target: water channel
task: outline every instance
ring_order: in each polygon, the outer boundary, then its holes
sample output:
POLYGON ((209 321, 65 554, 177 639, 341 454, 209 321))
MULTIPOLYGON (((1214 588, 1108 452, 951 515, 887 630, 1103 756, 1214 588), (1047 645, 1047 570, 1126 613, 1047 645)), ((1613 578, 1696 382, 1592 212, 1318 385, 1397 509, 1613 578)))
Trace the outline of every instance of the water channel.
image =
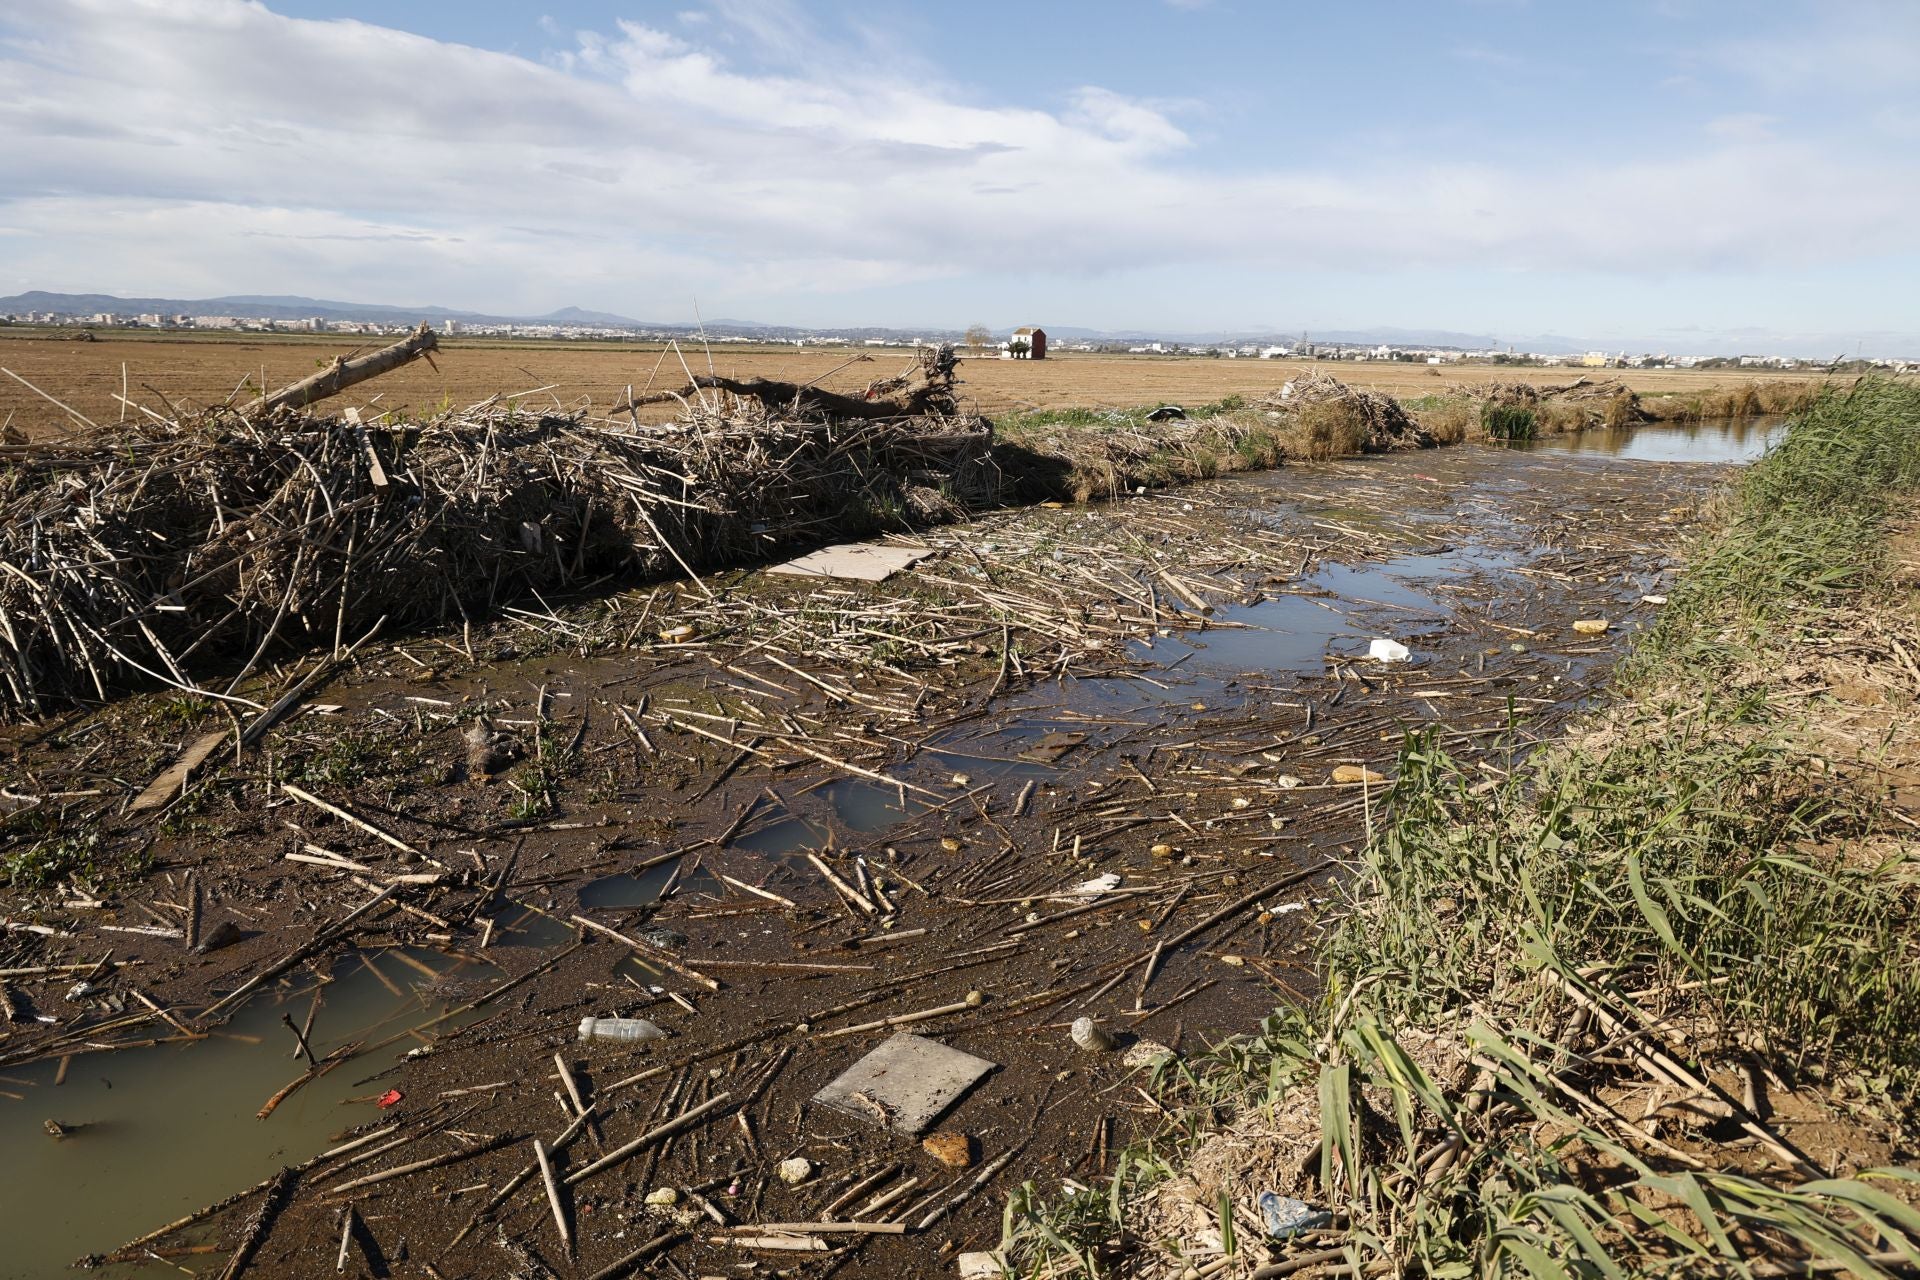
MULTIPOLYGON (((325 971, 262 993, 207 1039, 45 1061, 0 1072, 0 1276, 41 1277, 253 1183, 330 1145, 345 1130, 378 1114, 385 1070, 424 1040, 406 1039, 304 1086, 262 1120, 255 1113, 302 1069, 282 1016, 301 1021, 317 999, 327 1011, 312 1049, 320 1055, 353 1041, 371 1042, 417 1024, 499 977, 492 965, 429 951, 348 952, 325 971), (67 1137, 49 1136, 48 1120, 66 1127, 67 1137)), ((1758 456, 1784 429, 1776 420, 1556 436, 1515 447, 1513 465, 1489 465, 1501 451, 1465 448, 1351 464, 1329 479, 1293 469, 1228 481, 1257 520, 1279 510, 1326 520, 1378 519, 1342 508, 1339 491, 1360 484, 1404 484, 1412 497, 1399 516, 1402 530, 1419 530, 1444 491, 1448 511, 1478 513, 1473 534, 1442 546, 1381 530, 1391 549, 1366 563, 1322 562, 1266 599, 1222 609, 1200 630, 1179 631, 1131 646, 1140 673, 1026 690, 1004 698, 990 717, 935 737, 899 775, 910 781, 963 769, 978 780, 1045 783, 1057 770, 1030 750, 1048 734, 1072 729, 1097 753, 1127 725, 1176 722, 1193 708, 1246 697, 1245 677, 1319 673, 1331 658, 1358 656, 1372 637, 1390 633, 1421 655, 1423 638, 1448 623, 1462 580, 1489 581, 1508 594, 1527 591, 1536 547, 1515 536, 1508 501, 1550 480, 1576 491, 1593 476, 1631 484, 1617 468, 1695 463, 1711 471, 1758 456), (1294 495, 1309 480, 1320 493, 1309 503, 1294 495)), ((861 833, 883 833, 922 807, 895 788, 842 779, 814 788, 815 812, 770 813, 734 843, 774 861, 821 842, 830 823, 861 833)), ((650 902, 670 871, 664 865, 638 876, 607 876, 573 891, 582 907, 650 902)), ((571 934, 557 918, 524 914, 500 919, 493 946, 556 946, 571 934)), ((1585 657, 1553 666, 1538 689, 1580 678, 1585 657)), ((1620 584, 1621 600, 1656 584, 1651 575, 1620 584)))

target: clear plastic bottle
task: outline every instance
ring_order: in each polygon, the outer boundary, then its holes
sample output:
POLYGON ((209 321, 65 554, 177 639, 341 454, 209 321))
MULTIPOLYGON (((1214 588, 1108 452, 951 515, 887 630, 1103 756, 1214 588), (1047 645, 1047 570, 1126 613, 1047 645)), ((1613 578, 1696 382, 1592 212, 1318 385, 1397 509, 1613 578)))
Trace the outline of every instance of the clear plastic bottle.
POLYGON ((651 1021, 639 1018, 595 1017, 590 1016, 581 1018, 577 1039, 584 1041, 595 1039, 634 1042, 665 1038, 667 1033, 651 1021))

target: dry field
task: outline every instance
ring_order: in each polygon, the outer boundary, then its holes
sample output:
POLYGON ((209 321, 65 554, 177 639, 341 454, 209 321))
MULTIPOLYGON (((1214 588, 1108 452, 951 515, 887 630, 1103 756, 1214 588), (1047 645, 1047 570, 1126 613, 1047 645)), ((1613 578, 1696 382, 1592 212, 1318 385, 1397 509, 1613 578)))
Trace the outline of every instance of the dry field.
MULTIPOLYGON (((332 356, 372 349, 346 340, 111 334, 89 344, 30 332, 0 335, 0 364, 99 424, 115 422, 126 412, 116 397, 126 385, 128 397, 161 411, 162 397, 183 409, 226 401, 239 385, 280 387, 310 373, 332 356)), ((628 386, 679 387, 687 380, 676 356, 652 344, 557 343, 451 339, 435 357, 436 368, 421 362, 367 384, 339 402, 414 412, 430 411, 444 403, 463 407, 495 395, 518 396, 531 405, 604 408, 625 399, 628 386)), ((1273 390, 1307 366, 1301 362, 1174 357, 1070 355, 1033 363, 984 359, 965 362, 962 382, 980 412, 992 415, 1025 408, 1124 407, 1167 401, 1190 404, 1273 390)), ((844 349, 718 346, 711 352, 715 370, 734 376, 763 376, 850 390, 899 372, 909 357, 900 348, 863 352, 844 349)), ((1578 374, 1568 370, 1339 362, 1330 367, 1342 380, 1397 396, 1419 396, 1490 379, 1565 382, 1578 374)), ((62 429, 67 415, 10 378, 0 377, 0 420, 36 437, 62 429)), ((1633 388, 1645 392, 1684 392, 1745 381, 1730 371, 1620 371, 1633 388)), ((705 373, 707 356, 696 348, 685 352, 690 367, 705 373)))

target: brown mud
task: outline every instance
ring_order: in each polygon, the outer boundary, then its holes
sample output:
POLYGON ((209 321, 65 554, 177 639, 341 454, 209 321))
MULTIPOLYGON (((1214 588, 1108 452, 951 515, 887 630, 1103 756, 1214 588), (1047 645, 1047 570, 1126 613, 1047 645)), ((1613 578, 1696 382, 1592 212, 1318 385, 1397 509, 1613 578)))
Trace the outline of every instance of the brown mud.
POLYGON ((1669 553, 1719 467, 1470 447, 1250 475, 1088 507, 1007 511, 910 539, 933 555, 875 586, 738 573, 526 609, 487 629, 369 646, 243 759, 215 759, 157 816, 127 816, 125 800, 224 713, 177 698, 141 697, 7 737, 8 851, 74 840, 37 895, 7 894, 0 981, 11 1011, 0 1044, 0 1134, 23 1158, 0 1176, 0 1232, 15 1245, 0 1274, 47 1275, 293 1167, 295 1176, 143 1246, 203 1274, 241 1247, 255 1275, 332 1275, 343 1237, 353 1274, 594 1276, 653 1242, 631 1273, 929 1274, 996 1243, 1007 1189, 1097 1180, 1129 1138, 1165 1119, 1121 1053, 1087 1054, 1067 1038, 1076 1016, 1187 1056, 1312 993, 1312 944, 1409 730, 1442 724, 1448 750, 1496 778, 1594 692, 1659 593, 1669 553), (811 1105, 812 1093, 899 1029, 931 1036, 998 1065, 938 1126, 971 1138, 973 1167, 955 1170, 877 1123, 811 1105), (731 1227, 831 1218, 900 1225, 900 1234, 803 1233, 825 1251, 756 1248, 731 1227), (651 1018, 669 1037, 637 1046, 575 1040, 584 1015, 651 1018), (306 1071, 281 1014, 308 1030, 322 1074, 257 1120, 269 1098, 306 1071), (681 1116, 688 1120, 599 1172, 567 1180, 681 1116), (532 1147, 551 1150, 564 1245, 532 1147), (201 957, 189 947, 230 921, 244 936, 201 957), (1407 644, 1410 663, 1369 660, 1375 637, 1407 644), (791 1187, 774 1170, 798 1155, 814 1172, 791 1187), (317 1154, 372 1133, 378 1141, 313 1162, 317 1154))

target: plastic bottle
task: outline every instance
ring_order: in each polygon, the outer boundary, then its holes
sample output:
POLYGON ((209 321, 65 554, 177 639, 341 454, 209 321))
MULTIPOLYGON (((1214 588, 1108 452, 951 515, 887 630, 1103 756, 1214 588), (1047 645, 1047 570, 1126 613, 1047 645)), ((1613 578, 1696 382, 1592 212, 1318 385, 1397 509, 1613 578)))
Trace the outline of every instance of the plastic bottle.
POLYGON ((590 1016, 581 1018, 577 1039, 584 1041, 597 1039, 630 1042, 647 1041, 666 1037, 666 1032, 649 1020, 638 1018, 595 1017, 590 1016))

